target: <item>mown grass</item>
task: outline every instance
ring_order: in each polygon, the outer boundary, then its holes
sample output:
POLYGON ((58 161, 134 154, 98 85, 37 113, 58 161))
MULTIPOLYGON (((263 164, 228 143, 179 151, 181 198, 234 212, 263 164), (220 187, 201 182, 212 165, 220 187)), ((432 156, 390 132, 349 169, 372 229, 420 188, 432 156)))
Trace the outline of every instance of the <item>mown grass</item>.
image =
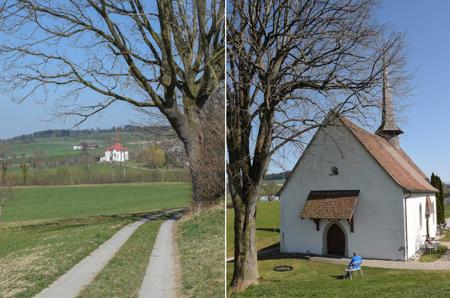
POLYGON ((191 194, 190 185, 179 183, 154 183, 152 184, 126 184, 104 185, 80 186, 41 187, 15 188, 13 198, 6 202, 0 221, 20 221, 69 218, 77 218, 91 216, 145 212, 147 211, 189 206, 191 194))
POLYGON ((447 250, 447 246, 443 245, 439 245, 437 251, 428 252, 423 254, 420 258, 420 262, 433 262, 439 259, 447 250))
MULTIPOLYGON (((257 230, 256 234, 257 240, 257 248, 260 249, 264 248, 279 242, 279 232, 279 223, 280 201, 273 201, 271 202, 258 202, 257 207, 257 230)), ((229 257, 233 256, 234 252, 234 209, 227 209, 227 256, 229 257)))
POLYGON ((225 249, 224 244, 224 207, 221 205, 210 210, 201 212, 183 217, 177 224, 177 230, 176 239, 181 266, 181 291, 183 296, 201 298, 224 297, 225 286, 224 254, 225 249))
MULTIPOLYGON (((277 260, 266 260, 258 262, 260 275, 259 285, 250 287, 245 291, 238 293, 229 290, 229 296, 234 297, 343 297, 390 297, 394 298, 403 297, 450 297, 450 271, 442 271, 390 270, 364 267, 364 279, 359 276, 352 280, 343 280, 344 266, 297 259, 279 259, 277 260), (286 272, 273 272, 273 267, 278 265, 289 265, 294 267, 294 271, 286 272)), ((228 264, 228 279, 232 274, 232 264, 228 264)))
POLYGON ((124 218, 110 219, 87 218, 82 219, 30 225, 22 225, 0 224, 0 297, 4 298, 15 297, 31 297, 47 286, 81 260, 120 229, 124 225, 130 222, 130 219, 124 218))
POLYGON ((114 298, 137 298, 148 264, 150 255, 152 250, 155 239, 162 221, 152 221, 144 224, 134 233, 103 270, 95 279, 79 296, 79 298, 101 298, 105 297, 114 298))
POLYGON ((446 230, 445 232, 444 230, 444 233, 441 238, 440 241, 449 242, 450 242, 450 230, 446 230))

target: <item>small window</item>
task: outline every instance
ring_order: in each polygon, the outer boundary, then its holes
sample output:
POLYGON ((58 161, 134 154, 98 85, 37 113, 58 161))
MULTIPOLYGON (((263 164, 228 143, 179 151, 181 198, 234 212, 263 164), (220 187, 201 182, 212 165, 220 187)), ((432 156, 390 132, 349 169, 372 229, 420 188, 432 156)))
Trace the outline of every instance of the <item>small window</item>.
POLYGON ((419 209, 419 223, 421 229, 422 227, 422 205, 420 202, 419 209))
POLYGON ((337 175, 339 174, 338 168, 336 167, 331 167, 331 171, 330 176, 337 175))

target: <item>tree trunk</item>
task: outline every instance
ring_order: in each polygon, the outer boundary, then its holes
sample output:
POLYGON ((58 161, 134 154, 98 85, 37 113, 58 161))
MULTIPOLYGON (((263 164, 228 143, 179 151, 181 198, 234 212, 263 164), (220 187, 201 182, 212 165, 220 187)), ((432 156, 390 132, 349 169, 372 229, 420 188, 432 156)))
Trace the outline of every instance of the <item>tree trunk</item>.
POLYGON ((234 272, 231 284, 232 287, 237 290, 242 290, 251 285, 257 284, 259 277, 257 259, 256 236, 256 203, 257 195, 250 195, 250 198, 243 198, 240 200, 234 200, 235 219, 234 222, 235 242, 234 253, 235 258, 234 263, 234 272))
POLYGON ((220 197, 224 196, 225 190, 225 163, 224 156, 225 152, 224 143, 225 134, 224 129, 224 102, 222 94, 217 93, 216 95, 209 98, 208 103, 201 107, 194 105, 185 107, 185 113, 181 114, 174 110, 166 109, 164 112, 178 136, 183 143, 188 158, 193 190, 193 200, 192 209, 205 208, 217 204, 220 197))
POLYGON ((191 141, 186 149, 188 157, 193 190, 193 201, 192 208, 196 209, 208 207, 217 204, 219 198, 224 195, 224 186, 225 182, 224 167, 223 148, 213 148, 219 146, 224 146, 222 141, 215 139, 206 132, 205 131, 205 126, 201 132, 198 131, 192 134, 191 141), (215 146, 211 144, 215 142, 215 146))

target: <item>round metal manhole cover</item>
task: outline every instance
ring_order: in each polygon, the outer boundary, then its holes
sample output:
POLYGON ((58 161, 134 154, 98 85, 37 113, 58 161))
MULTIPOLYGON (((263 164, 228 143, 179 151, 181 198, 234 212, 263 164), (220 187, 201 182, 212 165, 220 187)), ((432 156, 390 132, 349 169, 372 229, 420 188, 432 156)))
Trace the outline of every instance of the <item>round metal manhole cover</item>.
POLYGON ((286 265, 280 265, 282 266, 277 266, 273 268, 273 270, 279 272, 283 272, 292 271, 294 267, 286 265))

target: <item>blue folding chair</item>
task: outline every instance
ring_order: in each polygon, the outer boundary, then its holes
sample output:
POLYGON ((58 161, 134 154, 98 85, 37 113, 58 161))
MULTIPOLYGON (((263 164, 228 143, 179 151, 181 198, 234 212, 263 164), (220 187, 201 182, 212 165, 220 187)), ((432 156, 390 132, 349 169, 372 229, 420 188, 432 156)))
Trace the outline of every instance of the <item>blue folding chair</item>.
POLYGON ((362 265, 362 261, 355 261, 353 262, 344 270, 349 273, 348 274, 351 281, 352 279, 352 273, 355 272, 359 271, 361 275, 362 278, 363 276, 362 265))

